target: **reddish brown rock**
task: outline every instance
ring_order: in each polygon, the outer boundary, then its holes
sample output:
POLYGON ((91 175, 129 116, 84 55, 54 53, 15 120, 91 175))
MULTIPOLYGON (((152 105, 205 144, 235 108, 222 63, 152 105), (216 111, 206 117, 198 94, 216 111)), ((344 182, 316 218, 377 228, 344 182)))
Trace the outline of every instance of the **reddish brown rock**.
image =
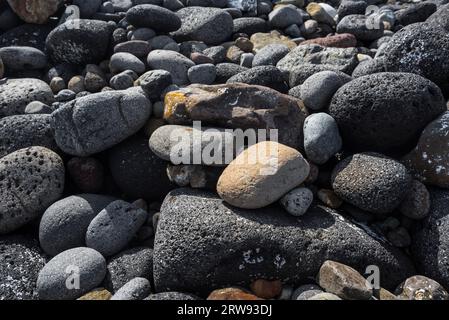
POLYGON ((52 15, 57 11, 60 6, 64 1, 62 0, 7 0, 10 6, 15 13, 24 21, 29 23, 44 24, 48 19, 52 15))
POLYGON ((250 293, 248 293, 241 289, 237 288, 225 288, 223 289, 218 289, 211 292, 207 299, 208 300, 263 300, 258 297, 250 293))
POLYGON ((281 281, 277 280, 269 281, 271 280, 258 279, 251 283, 250 287, 253 292, 259 297, 265 299, 272 299, 277 297, 281 294, 282 290, 282 285, 281 281))
POLYGON ((301 42, 301 45, 310 44, 316 44, 327 47, 348 48, 352 47, 356 47, 356 45, 357 41, 355 36, 351 34, 347 33, 342 33, 344 34, 338 34, 331 36, 317 38, 308 40, 301 42))

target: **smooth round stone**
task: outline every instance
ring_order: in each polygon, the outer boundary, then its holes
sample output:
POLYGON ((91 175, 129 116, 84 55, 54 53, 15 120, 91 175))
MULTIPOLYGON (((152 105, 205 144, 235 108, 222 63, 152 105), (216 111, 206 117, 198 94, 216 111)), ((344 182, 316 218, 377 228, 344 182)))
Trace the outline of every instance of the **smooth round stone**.
POLYGON ((12 46, 0 48, 0 56, 6 69, 9 71, 15 71, 35 69, 41 69, 47 66, 47 57, 43 52, 38 49, 31 47, 25 47, 12 46))
POLYGON ((253 145, 238 155, 225 169, 219 179, 217 186, 217 191, 221 198, 230 204, 240 208, 253 209, 265 207, 281 198, 286 192, 299 185, 307 178, 310 169, 309 165, 299 152, 294 149, 275 142, 262 142, 253 145))
POLYGON ((110 83, 110 87, 116 90, 124 90, 129 88, 133 86, 134 81, 132 77, 125 71, 122 71, 124 72, 118 74, 111 78, 110 83))
POLYGON ((147 279, 143 278, 136 277, 128 282, 123 286, 112 296, 111 300, 142 300, 148 296, 151 292, 151 287, 150 283, 147 279))
POLYGON ((151 103, 142 92, 136 88, 123 91, 107 91, 86 96, 79 98, 64 105, 52 113, 52 127, 55 132, 55 139, 59 147, 66 153, 77 156, 86 156, 103 151, 117 144, 138 131, 146 122, 151 113, 151 103))
POLYGON ((213 46, 203 50, 203 54, 212 59, 214 64, 222 63, 225 60, 226 56, 226 49, 222 46, 213 46))
POLYGON ((53 111, 53 109, 49 106, 41 102, 37 101, 32 101, 34 102, 30 102, 26 107, 24 111, 25 114, 33 115, 44 114, 51 114, 53 111))
POLYGON ((233 24, 233 33, 242 33, 251 36, 256 33, 260 33, 267 32, 268 28, 268 24, 267 21, 261 18, 255 17, 244 17, 240 18, 234 19, 233 24))
POLYGON ((63 78, 59 77, 55 77, 51 79, 50 84, 49 84, 52 91, 56 94, 60 92, 62 90, 67 88, 66 84, 63 78))
POLYGON ((280 203, 285 209, 288 213, 294 216, 301 216, 305 214, 313 201, 313 194, 311 190, 307 188, 297 188, 290 191, 280 199, 280 203))
POLYGON ((147 219, 148 213, 145 211, 122 200, 118 200, 111 203, 98 213, 98 214, 89 224, 86 234, 86 245, 96 250, 105 256, 111 256, 121 251, 131 240, 147 219))
POLYGON ((132 32, 132 35, 130 40, 135 40, 148 41, 156 36, 156 34, 154 30, 149 28, 138 28, 132 32))
POLYGON ((145 70, 145 64, 135 56, 133 54, 125 52, 120 52, 112 55, 110 61, 109 65, 111 72, 115 73, 119 73, 126 70, 132 70, 138 74, 142 74, 145 70))
POLYGON ((135 27, 143 27, 150 28, 156 31, 163 32, 167 32, 174 31, 178 30, 181 26, 181 20, 178 15, 169 10, 165 8, 150 4, 141 4, 133 7, 127 11, 126 16, 127 21, 135 27))
POLYGON ((231 63, 223 62, 225 63, 220 63, 216 65, 217 76, 216 81, 218 83, 224 83, 230 78, 235 75, 236 75, 241 72, 249 70, 248 68, 238 65, 240 64, 231 63))
POLYGON ((11 115, 23 114, 26 107, 30 102, 37 101, 50 105, 55 101, 51 88, 45 82, 38 79, 24 78, 20 79, 8 79, 4 82, 0 82, 0 117, 3 117, 11 115))
POLYGON ((294 24, 301 25, 303 22, 302 17, 298 10, 289 6, 284 6, 271 11, 268 17, 268 19, 271 26, 275 28, 283 29, 294 24))
POLYGON ((336 121, 329 115, 325 113, 317 113, 309 116, 305 120, 303 129, 304 133, 304 149, 308 160, 320 165, 325 163, 341 149, 342 145, 342 139, 341 139, 336 121))
POLYGON ((98 252, 90 248, 79 247, 64 251, 53 258, 46 264, 40 272, 37 281, 37 289, 40 299, 45 300, 72 300, 77 298, 97 287, 104 279, 106 272, 106 262, 103 256, 98 252), (77 288, 78 284, 77 277, 79 281, 79 288, 77 288))
POLYGON ((16 235, 0 236, 0 262, 1 260, 0 269, 0 299, 5 300, 37 300, 36 281, 40 270, 44 267, 46 260, 40 248, 37 240, 27 235, 16 235))
POLYGON ((228 12, 217 8, 203 7, 185 7, 176 12, 177 16, 181 19, 182 24, 180 29, 172 33, 172 35, 177 42, 179 42, 191 40, 202 41, 206 44, 211 45, 221 44, 230 38, 233 32, 233 20, 231 16, 228 12))
POLYGON ((193 83, 206 84, 211 84, 215 81, 216 77, 216 69, 215 65, 211 64, 200 64, 202 65, 197 65, 190 68, 189 68, 188 72, 188 76, 189 80, 193 85, 193 83))
POLYGON ((417 180, 413 180, 411 189, 410 189, 401 205, 400 204, 399 210, 403 215, 412 219, 421 219, 425 218, 428 214, 430 209, 430 195, 425 185, 417 180))
POLYGON ((327 108, 335 92, 343 85, 352 80, 352 78, 345 74, 332 71, 321 71, 309 77, 301 86, 301 97, 306 107, 312 110, 321 110, 327 108))
POLYGON ((329 109, 329 114, 337 121, 344 143, 357 150, 393 151, 397 152, 412 147, 420 133, 428 123, 447 109, 440 89, 432 82, 420 76, 409 73, 397 73, 385 72, 365 76, 357 78, 339 88, 333 97, 329 109))
POLYGON ((359 14, 365 14, 368 5, 367 1, 363 0, 342 0, 339 6, 338 5, 337 13, 340 20, 344 17, 348 15, 359 14))
POLYGON ((75 99, 76 95, 77 94, 73 91, 68 89, 63 89, 55 96, 55 100, 58 102, 67 102, 72 100, 75 99))
POLYGON ((176 42, 170 37, 166 35, 158 35, 160 36, 156 36, 149 41, 150 46, 152 50, 160 49, 164 49, 167 45, 174 43, 176 44, 176 42))
POLYGON ((437 10, 437 6, 433 3, 427 2, 422 2, 397 11, 394 13, 396 20, 398 24, 404 26, 415 23, 424 21, 430 16, 437 10))
POLYGON ((160 69, 165 70, 169 72, 172 78, 174 84, 181 85, 189 83, 187 72, 189 68, 195 65, 192 61, 181 54, 173 51, 165 50, 152 50, 146 59, 150 68, 155 69, 160 69))
POLYGON ((313 284, 307 284, 299 287, 293 292, 291 301, 292 300, 307 300, 312 297, 323 292, 322 288, 317 285, 313 284))
POLYGON ((125 42, 116 45, 114 48, 114 52, 117 53, 122 52, 129 53, 135 56, 140 58, 142 57, 146 57, 151 50, 150 44, 146 41, 140 40, 133 40, 125 42))
POLYGON ((64 186, 64 166, 60 157, 52 151, 43 147, 34 146, 32 147, 18 150, 5 156, 0 159, 0 193, 0 197, 2 200, 0 207, 0 234, 10 233, 38 217, 47 207, 58 199, 62 194, 64 186))
POLYGON ((179 0, 163 0, 163 7, 175 12, 182 8, 184 8, 184 3, 179 0))
POLYGON ((307 5, 306 9, 311 18, 321 23, 326 25, 333 26, 335 25, 335 20, 336 10, 332 7, 324 3, 318 3, 312 2, 307 5))
POLYGON ((164 90, 173 83, 171 73, 165 70, 152 70, 145 73, 139 77, 136 83, 141 86, 144 91, 149 95, 150 99, 155 100, 159 98, 164 90))
POLYGON ((253 67, 265 65, 271 65, 275 66, 279 60, 280 60, 291 50, 287 46, 280 44, 271 44, 265 46, 257 51, 252 62, 253 67))
POLYGON ((74 0, 72 5, 75 5, 79 7, 81 17, 84 18, 89 18, 93 16, 97 11, 99 11, 100 7, 102 4, 102 0, 74 0))
POLYGON ((50 124, 51 115, 43 114, 30 114, 28 115, 20 115, 5 117, 0 119, 0 158, 20 149, 33 146, 41 146, 55 151, 57 148, 53 137, 53 133, 50 124))
POLYGON ((250 53, 243 53, 240 58, 240 65, 245 67, 250 68, 252 67, 252 63, 254 58, 254 54, 250 53))
POLYGON ((411 187, 412 179, 406 168, 400 163, 392 159, 379 154, 371 153, 360 153, 349 157, 337 164, 332 174, 332 185, 335 193, 341 198, 347 202, 363 210, 370 212, 379 214, 392 212, 403 200, 411 187))
POLYGON ((377 39, 383 36, 384 28, 383 23, 377 23, 370 28, 368 26, 375 23, 374 19, 371 21, 372 18, 364 15, 348 15, 341 19, 337 26, 337 33, 349 33, 354 35, 358 39, 362 41, 372 41, 377 39))
POLYGON ((416 275, 406 279, 403 283, 399 285, 395 292, 401 299, 412 300, 449 300, 449 295, 447 291, 436 281, 424 276, 420 275, 416 275))
POLYGON ((279 69, 274 66, 258 66, 241 72, 235 75, 228 79, 226 83, 244 83, 252 85, 258 85, 268 87, 276 90, 282 93, 286 93, 288 90, 288 86, 284 79, 284 75, 279 69))
POLYGON ((85 246, 85 234, 90 223, 95 216, 110 203, 115 200, 113 197, 94 194, 81 194, 67 197, 56 202, 46 209, 40 222, 39 231, 39 237, 40 245, 45 252, 51 256, 54 256, 68 249, 85 246))

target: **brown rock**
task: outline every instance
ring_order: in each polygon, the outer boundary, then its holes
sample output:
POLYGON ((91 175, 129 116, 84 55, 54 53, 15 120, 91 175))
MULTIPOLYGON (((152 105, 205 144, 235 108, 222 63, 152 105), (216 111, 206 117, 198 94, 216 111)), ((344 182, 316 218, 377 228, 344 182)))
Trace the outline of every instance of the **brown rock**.
POLYGON ((356 47, 357 41, 355 36, 351 34, 347 33, 343 33, 345 34, 338 34, 330 36, 317 38, 308 40, 301 42, 301 45, 310 44, 316 44, 327 47, 348 48, 352 47, 356 47))
POLYGON ((281 294, 282 290, 282 285, 281 281, 277 280, 270 281, 270 280, 259 279, 254 281, 250 284, 251 291, 252 290, 255 294, 255 295, 261 298, 266 299, 272 299, 277 297, 281 294))
POLYGON ((278 139, 280 143, 298 149, 302 148, 303 140, 302 128, 305 119, 308 114, 301 100, 280 93, 267 87, 237 83, 219 85, 191 85, 176 91, 169 92, 165 97, 165 103, 164 118, 171 124, 179 124, 188 125, 195 121, 202 121, 203 126, 215 126, 224 128, 255 129, 278 129, 278 139))
POLYGON ((108 290, 101 288, 97 289, 96 289, 88 293, 77 299, 78 300, 109 300, 112 296, 112 295, 108 290))
POLYGON ((331 208, 337 209, 338 208, 343 204, 343 200, 340 199, 332 190, 328 189, 320 189, 317 193, 317 197, 327 206, 331 208))
POLYGON ((68 89, 74 91, 72 92, 79 93, 85 91, 85 89, 84 82, 85 78, 81 76, 73 76, 68 83, 67 87, 68 89))
POLYGON ((345 300, 366 300, 370 299, 373 293, 371 288, 367 284, 366 279, 354 269, 338 262, 328 260, 323 263, 320 269, 318 277, 319 285, 328 292, 332 293, 345 300))
POLYGON ((243 51, 238 47, 234 45, 233 45, 229 47, 226 54, 226 59, 231 62, 234 63, 238 64, 240 62, 240 58, 244 51, 243 51))
POLYGON ((26 22, 30 23, 43 24, 47 22, 48 18, 56 12, 64 0, 7 0, 7 1, 12 9, 20 18, 26 22))
POLYGON ((240 37, 236 39, 234 45, 241 49, 242 51, 247 52, 252 52, 254 45, 248 38, 240 37))
POLYGON ((103 166, 100 161, 94 158, 88 158, 74 157, 68 161, 67 168, 72 180, 82 192, 90 193, 94 193, 98 192, 102 188, 104 179, 104 170, 103 166))
POLYGON ((197 52, 192 52, 190 56, 190 58, 196 65, 203 64, 210 64, 208 63, 214 64, 214 60, 204 54, 197 52))
POLYGON ((225 288, 223 289, 218 289, 211 292, 208 297, 207 300, 263 300, 258 297, 250 293, 248 293, 241 289, 237 288, 225 288))
POLYGON ((380 300, 397 300, 398 298, 398 297, 389 291, 383 288, 380 288, 376 294, 376 297, 380 300))
POLYGON ((257 52, 259 50, 267 45, 272 44, 281 44, 285 45, 291 49, 296 48, 297 44, 287 37, 282 35, 277 31, 273 31, 269 33, 257 33, 253 34, 250 38, 250 40, 254 45, 253 50, 257 52))
POLYGON ((437 282, 431 279, 424 276, 419 275, 415 275, 407 279, 396 289, 396 293, 401 299, 412 300, 449 300, 449 295, 447 291, 437 282))

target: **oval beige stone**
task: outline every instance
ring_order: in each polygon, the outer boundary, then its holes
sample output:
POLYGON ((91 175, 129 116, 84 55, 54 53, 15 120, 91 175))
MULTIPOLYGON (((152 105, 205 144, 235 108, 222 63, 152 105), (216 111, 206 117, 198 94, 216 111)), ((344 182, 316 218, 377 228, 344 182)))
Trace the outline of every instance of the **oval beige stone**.
POLYGON ((309 164, 298 151, 294 149, 276 142, 269 141, 265 141, 251 146, 236 157, 225 169, 219 179, 217 186, 217 191, 221 198, 230 204, 236 207, 248 209, 253 209, 265 207, 281 198, 287 192, 304 182, 308 175, 310 170, 309 164))

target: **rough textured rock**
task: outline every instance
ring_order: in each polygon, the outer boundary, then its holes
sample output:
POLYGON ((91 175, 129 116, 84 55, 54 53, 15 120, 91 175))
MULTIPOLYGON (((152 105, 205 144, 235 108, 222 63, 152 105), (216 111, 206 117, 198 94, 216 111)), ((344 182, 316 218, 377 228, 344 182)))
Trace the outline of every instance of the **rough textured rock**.
POLYGON ((200 299, 196 296, 191 294, 176 292, 162 292, 158 293, 152 294, 145 299, 146 300, 198 300, 200 299))
POLYGON ((447 30, 449 30, 449 18, 448 20, 449 14, 449 4, 445 4, 445 5, 439 7, 437 11, 430 16, 426 21, 435 25, 444 27, 447 30))
POLYGON ((407 73, 380 73, 357 78, 341 87, 334 95, 328 112, 337 122, 344 142, 353 149, 365 151, 375 151, 402 150, 412 146, 426 125, 446 109, 444 99, 438 87, 430 81, 418 75, 407 73))
POLYGON ((325 260, 340 261, 363 273, 367 265, 374 264, 380 267, 381 285, 391 289, 414 272, 414 268, 406 257, 396 249, 369 236, 361 229, 343 218, 334 211, 323 207, 317 207, 300 220, 285 213, 279 207, 272 207, 256 210, 242 210, 228 206, 213 193, 197 191, 190 189, 177 189, 167 196, 162 206, 155 243, 154 278, 157 291, 188 291, 206 296, 214 288, 221 288, 231 285, 247 285, 254 279, 279 279, 284 283, 297 284, 309 277, 314 277, 325 260), (194 268, 196 273, 189 272, 194 268))
POLYGON ((388 213, 394 210, 402 201, 411 187, 412 179, 407 170, 403 165, 396 161, 379 154, 371 153, 363 153, 361 154, 356 154, 345 159, 336 166, 332 174, 332 185, 335 192, 339 197, 359 208, 369 212, 378 213, 388 213))
POLYGON ((109 299, 113 296, 112 295, 108 290, 100 288, 96 289, 95 289, 85 294, 76 300, 111 300, 109 299))
POLYGON ((263 33, 267 31, 268 30, 268 26, 267 22, 263 19, 258 17, 244 17, 242 18, 238 18, 233 20, 233 33, 243 33, 248 35, 251 36, 256 33, 263 33))
POLYGON ((18 71, 36 69, 41 69, 47 66, 47 58, 45 54, 40 50, 32 47, 27 47, 12 46, 8 47, 0 48, 0 57, 3 61, 4 66, 8 72, 14 71, 18 71))
POLYGON ((43 147, 31 147, 29 148, 21 149, 7 155, 0 159, 0 197, 2 200, 0 206, 0 234, 12 232, 36 218, 51 204, 61 196, 64 186, 64 166, 60 157, 52 151, 43 147))
POLYGON ((260 49, 255 55, 252 63, 252 67, 255 67, 265 65, 276 65, 278 61, 284 57, 290 50, 288 47, 282 44, 269 44, 260 49))
POLYGON ((429 212, 430 208, 430 195, 425 185, 417 180, 413 180, 411 188, 406 197, 399 207, 399 211, 405 216, 412 219, 421 219, 427 216, 429 212))
POLYGON ((449 300, 449 295, 447 291, 437 282, 431 279, 424 276, 417 275, 407 279, 397 288, 396 293, 401 299, 412 300, 449 300))
POLYGON ((13 11, 23 20, 28 23, 42 24, 46 22, 50 16, 54 14, 63 3, 63 0, 7 0, 8 3, 13 11))
POLYGON ((124 285, 112 296, 111 300, 142 300, 146 297, 151 293, 151 286, 148 280, 144 278, 136 277, 128 282, 124 285))
POLYGON ((137 28, 142 27, 150 28, 156 31, 163 32, 167 32, 174 31, 178 30, 181 26, 181 20, 176 14, 169 10, 160 6, 149 4, 142 4, 133 7, 127 11, 126 16, 127 21, 137 28))
POLYGON ((436 11, 437 7, 434 3, 428 2, 422 2, 397 11, 395 13, 395 17, 398 24, 404 26, 415 23, 424 21, 436 11))
POLYGON ((288 37, 281 35, 278 31, 273 31, 269 33, 258 32, 254 34, 250 37, 250 41, 254 44, 254 51, 257 52, 266 46, 274 44, 283 45, 287 46, 290 50, 295 48, 298 45, 294 42, 288 37))
POLYGON ((138 131, 145 123, 151 112, 151 103, 142 92, 135 89, 123 91, 108 91, 90 95, 76 99, 62 106, 52 114, 52 127, 55 132, 55 140, 59 147, 65 152, 72 155, 81 156, 87 156, 107 149, 117 144, 138 131))
POLYGON ((354 35, 358 40, 365 41, 372 41, 379 38, 383 35, 384 27, 382 23, 377 23, 374 27, 373 25, 374 19, 371 23, 368 19, 372 19, 372 18, 362 15, 355 14, 346 16, 339 22, 336 29, 337 33, 349 33, 354 35))
POLYGON ((268 129, 278 129, 280 143, 299 149, 303 143, 302 126, 307 113, 301 101, 292 97, 279 93, 274 90, 260 86, 235 83, 233 84, 208 86, 204 85, 193 85, 167 94, 165 98, 165 110, 164 117, 170 124, 190 124, 194 121, 201 121, 204 126, 210 125, 225 128, 239 128, 245 130, 249 128, 268 129))
POLYGON ((0 47, 15 46, 27 46, 34 47, 42 51, 46 50, 45 49, 45 41, 47 36, 52 29, 52 27, 48 25, 23 24, 9 30, 0 35, 0 47))
POLYGON ((169 50, 154 50, 150 52, 147 58, 147 62, 149 66, 153 69, 160 69, 168 71, 172 77, 173 83, 179 85, 183 85, 189 83, 188 77, 187 73, 189 68, 195 65, 192 61, 180 53, 169 50))

